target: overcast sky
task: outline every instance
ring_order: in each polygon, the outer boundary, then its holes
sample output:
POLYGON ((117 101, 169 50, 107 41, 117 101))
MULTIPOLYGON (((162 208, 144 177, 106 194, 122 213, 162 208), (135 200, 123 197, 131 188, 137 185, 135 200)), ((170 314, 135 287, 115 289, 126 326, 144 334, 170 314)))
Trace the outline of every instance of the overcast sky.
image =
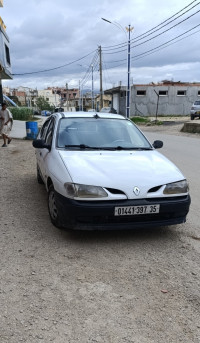
POLYGON ((3 82, 3 86, 16 87, 24 85, 32 88, 43 89, 49 86, 65 86, 67 82, 70 88, 79 86, 79 80, 83 88, 91 88, 92 74, 90 69, 87 74, 88 66, 93 65, 94 90, 99 91, 99 62, 98 47, 102 46, 103 90, 119 85, 120 80, 123 86, 127 84, 127 34, 124 28, 129 25, 135 29, 131 32, 131 83, 138 84, 167 80, 195 82, 200 81, 200 43, 200 2, 196 0, 170 0, 166 1, 154 0, 78 0, 74 1, 64 0, 4 0, 4 7, 0 9, 0 15, 7 27, 6 31, 10 40, 10 51, 13 74, 25 74, 65 66, 55 70, 25 75, 13 76, 13 80, 3 82), (102 17, 110 20, 113 24, 103 21, 102 17))

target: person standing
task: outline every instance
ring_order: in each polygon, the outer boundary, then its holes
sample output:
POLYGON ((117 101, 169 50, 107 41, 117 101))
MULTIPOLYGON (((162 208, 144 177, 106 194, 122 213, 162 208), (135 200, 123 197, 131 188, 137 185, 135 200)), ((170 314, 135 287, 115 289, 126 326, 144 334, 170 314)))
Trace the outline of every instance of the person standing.
POLYGON ((2 147, 7 147, 7 145, 6 143, 10 144, 11 140, 12 140, 9 135, 12 128, 13 118, 11 112, 7 109, 7 105, 6 103, 2 103, 2 108, 0 111, 0 134, 2 135, 4 143, 3 143, 2 147))

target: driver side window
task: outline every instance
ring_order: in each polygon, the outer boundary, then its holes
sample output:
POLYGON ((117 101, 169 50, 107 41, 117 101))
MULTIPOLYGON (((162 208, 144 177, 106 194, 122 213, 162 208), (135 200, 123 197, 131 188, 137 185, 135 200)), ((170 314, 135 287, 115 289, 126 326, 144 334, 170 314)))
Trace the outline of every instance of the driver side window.
POLYGON ((41 139, 45 140, 46 135, 47 131, 50 121, 51 120, 46 120, 41 129, 40 136, 41 139))
POLYGON ((54 130, 54 119, 52 119, 48 127, 46 136, 45 140, 46 144, 51 145, 52 143, 53 134, 54 130))

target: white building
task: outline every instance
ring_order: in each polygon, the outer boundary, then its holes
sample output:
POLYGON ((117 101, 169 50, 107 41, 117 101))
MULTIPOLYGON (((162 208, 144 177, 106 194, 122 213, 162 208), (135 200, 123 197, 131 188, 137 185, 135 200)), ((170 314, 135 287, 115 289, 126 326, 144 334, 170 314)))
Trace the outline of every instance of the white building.
POLYGON ((55 93, 55 95, 53 89, 45 89, 43 90, 38 90, 38 97, 44 97, 44 98, 50 105, 55 107, 60 106, 60 95, 55 93))

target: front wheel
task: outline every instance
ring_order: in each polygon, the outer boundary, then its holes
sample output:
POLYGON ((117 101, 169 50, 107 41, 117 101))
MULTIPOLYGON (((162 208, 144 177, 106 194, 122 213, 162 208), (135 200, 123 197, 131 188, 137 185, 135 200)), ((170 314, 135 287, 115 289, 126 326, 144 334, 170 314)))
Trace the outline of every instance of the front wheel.
POLYGON ((55 195, 55 191, 53 185, 50 185, 48 193, 48 208, 51 221, 57 228, 62 228, 61 221, 59 216, 59 212, 56 204, 55 195))

